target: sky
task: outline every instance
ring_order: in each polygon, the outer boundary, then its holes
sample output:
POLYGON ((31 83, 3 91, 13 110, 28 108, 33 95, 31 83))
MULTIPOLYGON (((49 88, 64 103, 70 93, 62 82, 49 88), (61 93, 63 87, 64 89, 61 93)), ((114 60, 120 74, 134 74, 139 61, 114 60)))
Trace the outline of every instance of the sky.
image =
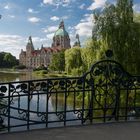
MULTIPOLYGON (((92 14, 94 10, 103 8, 106 2, 114 3, 117 0, 0 0, 0 13, 2 17, 0 21, 0 52, 4 51, 5 52, 9 52, 13 55, 19 58, 19 54, 21 49, 25 50, 29 35, 32 36, 33 42, 35 49, 41 48, 42 43, 44 47, 51 47, 52 39, 55 32, 58 28, 60 21, 64 20, 66 30, 69 34, 71 41, 71 47, 76 40, 74 35, 79 34, 81 43, 84 44, 86 39, 91 37, 92 33, 93 23, 92 14)), ((140 0, 134 0, 134 5, 133 7, 135 12, 140 12, 140 0)))

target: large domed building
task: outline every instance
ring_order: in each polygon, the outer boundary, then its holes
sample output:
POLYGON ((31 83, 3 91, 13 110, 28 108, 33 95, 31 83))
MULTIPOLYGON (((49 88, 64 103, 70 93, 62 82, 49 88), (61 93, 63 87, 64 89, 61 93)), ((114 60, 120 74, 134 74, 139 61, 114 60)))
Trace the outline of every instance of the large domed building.
POLYGON ((71 47, 70 44, 70 40, 69 35, 65 29, 63 20, 60 24, 58 29, 55 33, 53 39, 52 47, 60 47, 66 49, 70 48, 71 47))
POLYGON ((31 36, 29 37, 28 42, 26 46, 26 51, 21 50, 21 53, 19 55, 19 61, 21 65, 25 65, 28 68, 36 68, 43 65, 43 66, 47 67, 50 63, 51 61, 51 57, 53 53, 56 53, 62 50, 63 49, 67 49, 71 48, 70 44, 70 40, 68 32, 65 29, 64 23, 65 22, 61 21, 58 29, 54 34, 52 45, 51 47, 43 47, 43 45, 42 45, 41 49, 35 50, 32 40, 32 38, 31 36))

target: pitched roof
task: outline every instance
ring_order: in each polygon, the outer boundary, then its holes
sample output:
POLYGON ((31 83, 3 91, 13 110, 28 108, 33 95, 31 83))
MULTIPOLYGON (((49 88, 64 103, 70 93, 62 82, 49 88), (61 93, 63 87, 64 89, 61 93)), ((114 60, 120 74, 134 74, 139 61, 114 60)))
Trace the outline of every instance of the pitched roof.
POLYGON ((34 50, 33 52, 32 50, 32 55, 35 56, 39 54, 40 54, 40 50, 34 50))
POLYGON ((43 49, 47 52, 53 52, 51 53, 55 52, 58 52, 62 50, 60 47, 46 47, 43 49))

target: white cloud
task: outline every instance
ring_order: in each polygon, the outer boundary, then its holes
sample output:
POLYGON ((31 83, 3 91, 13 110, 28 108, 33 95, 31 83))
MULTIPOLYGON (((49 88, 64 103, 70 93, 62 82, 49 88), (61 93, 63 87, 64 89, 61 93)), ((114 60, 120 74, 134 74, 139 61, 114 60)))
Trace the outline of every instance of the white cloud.
POLYGON ((56 21, 60 19, 58 18, 60 17, 54 16, 50 18, 52 21, 56 21))
POLYGON ((43 32, 48 33, 54 33, 58 28, 58 26, 49 26, 45 28, 43 28, 43 32))
POLYGON ((84 3, 79 6, 80 9, 84 9, 86 5, 84 3))
POLYGON ((28 11, 30 13, 34 12, 33 11, 33 9, 29 8, 28 11))
MULTIPOLYGON (((65 7, 66 7, 70 4, 71 0, 63 0, 62 6, 65 7)), ((60 4, 61 6, 61 3, 60 4)))
POLYGON ((73 47, 73 43, 74 44, 76 40, 76 36, 72 33, 69 33, 70 41, 70 43, 73 47))
POLYGON ((8 46, 15 46, 16 44, 16 47, 19 42, 20 41, 24 39, 20 36, 18 35, 12 35, 0 34, 0 44, 8 46))
POLYGON ((58 24, 57 26, 48 26, 45 28, 43 28, 43 32, 46 33, 46 42, 44 42, 44 46, 51 46, 53 39, 54 34, 58 28, 58 24))
MULTIPOLYGON (((20 54, 22 48, 25 52, 26 48, 26 45, 28 40, 28 36, 27 38, 17 35, 11 34, 12 35, 8 34, 0 34, 0 51, 3 52, 3 51, 5 52, 9 52, 13 55, 17 57, 15 58, 19 58, 19 54, 20 54)), ((41 48, 42 43, 44 47, 46 47, 50 46, 50 45, 52 42, 52 37, 50 37, 54 35, 48 34, 48 36, 44 38, 38 37, 36 36, 32 37, 33 42, 35 49, 40 48, 41 48)))
POLYGON ((33 10, 35 9, 29 8, 28 11, 30 13, 38 13, 38 11, 33 10))
POLYGON ((140 3, 138 4, 134 4, 133 8, 135 12, 140 13, 140 3))
POLYGON ((13 18, 15 18, 15 15, 8 15, 8 17, 13 18))
MULTIPOLYGON (((43 38, 36 36, 32 36, 32 38, 33 44, 35 49, 40 49, 43 43, 44 48, 45 47, 51 46, 50 45, 52 42, 52 38, 51 40, 47 38, 48 37, 43 38)), ((26 43, 27 45, 28 38, 26 38, 26 43)))
POLYGON ((77 33, 81 36, 91 36, 92 30, 92 26, 91 22, 81 22, 83 23, 79 23, 78 26, 77 24, 75 28, 77 33))
POLYGON ((77 32, 80 36, 85 37, 90 37, 92 35, 93 21, 93 15, 91 14, 86 14, 84 18, 84 19, 81 20, 80 23, 75 26, 76 34, 77 32))
POLYGON ((73 26, 69 26, 68 29, 68 30, 72 31, 70 30, 74 30, 74 27, 73 26))
MULTIPOLYGON (((42 38, 37 36, 33 36, 32 39, 34 46, 35 49, 39 49, 38 48, 40 49, 43 43, 44 48, 45 47, 50 47, 52 42, 52 39, 50 34, 47 36, 42 38)), ((27 45, 28 38, 26 38, 26 43, 27 45)))
POLYGON ((54 33, 49 33, 51 34, 47 34, 46 37, 51 40, 53 39, 54 33))
POLYGON ((62 16, 61 19, 65 20, 69 18, 69 16, 62 16))
POLYGON ((51 6, 54 2, 54 0, 43 0, 43 3, 46 4, 51 4, 51 6))
POLYGON ((5 5, 4 8, 4 9, 9 10, 10 8, 10 6, 9 5, 5 5))
POLYGON ((93 10, 97 8, 103 7, 105 5, 106 1, 107 0, 94 0, 94 1, 88 8, 88 10, 93 10))
POLYGON ((28 21, 33 23, 37 23, 41 21, 41 19, 36 17, 32 17, 28 18, 28 21))
POLYGON ((35 49, 38 45, 40 49, 41 45, 42 44, 43 44, 48 41, 47 40, 46 38, 34 37, 32 37, 33 45, 34 43, 35 49))
POLYGON ((16 56, 18 59, 20 51, 20 50, 25 48, 25 38, 21 36, 17 35, 0 34, 0 48, 1 52, 4 51, 4 52, 8 52, 12 53, 12 55, 16 56))
POLYGON ((43 4, 41 3, 41 7, 42 6, 44 5, 42 4, 47 5, 53 5, 57 7, 61 6, 65 7, 69 6, 69 4, 73 1, 75 0, 43 0, 43 3, 43 4))

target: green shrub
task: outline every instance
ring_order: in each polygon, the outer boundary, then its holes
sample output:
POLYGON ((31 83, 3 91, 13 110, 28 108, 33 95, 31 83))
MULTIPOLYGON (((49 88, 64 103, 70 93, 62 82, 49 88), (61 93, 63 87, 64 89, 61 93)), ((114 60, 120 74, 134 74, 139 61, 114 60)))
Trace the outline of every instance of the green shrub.
POLYGON ((16 69, 26 69, 26 66, 24 65, 17 65, 12 68, 16 69))
POLYGON ((47 71, 48 70, 47 67, 46 67, 42 65, 43 66, 39 66, 38 68, 33 69, 33 71, 38 71, 43 70, 47 71))
POLYGON ((79 68, 74 68, 71 70, 71 74, 74 76, 81 76, 83 73, 83 68, 81 67, 79 68))

